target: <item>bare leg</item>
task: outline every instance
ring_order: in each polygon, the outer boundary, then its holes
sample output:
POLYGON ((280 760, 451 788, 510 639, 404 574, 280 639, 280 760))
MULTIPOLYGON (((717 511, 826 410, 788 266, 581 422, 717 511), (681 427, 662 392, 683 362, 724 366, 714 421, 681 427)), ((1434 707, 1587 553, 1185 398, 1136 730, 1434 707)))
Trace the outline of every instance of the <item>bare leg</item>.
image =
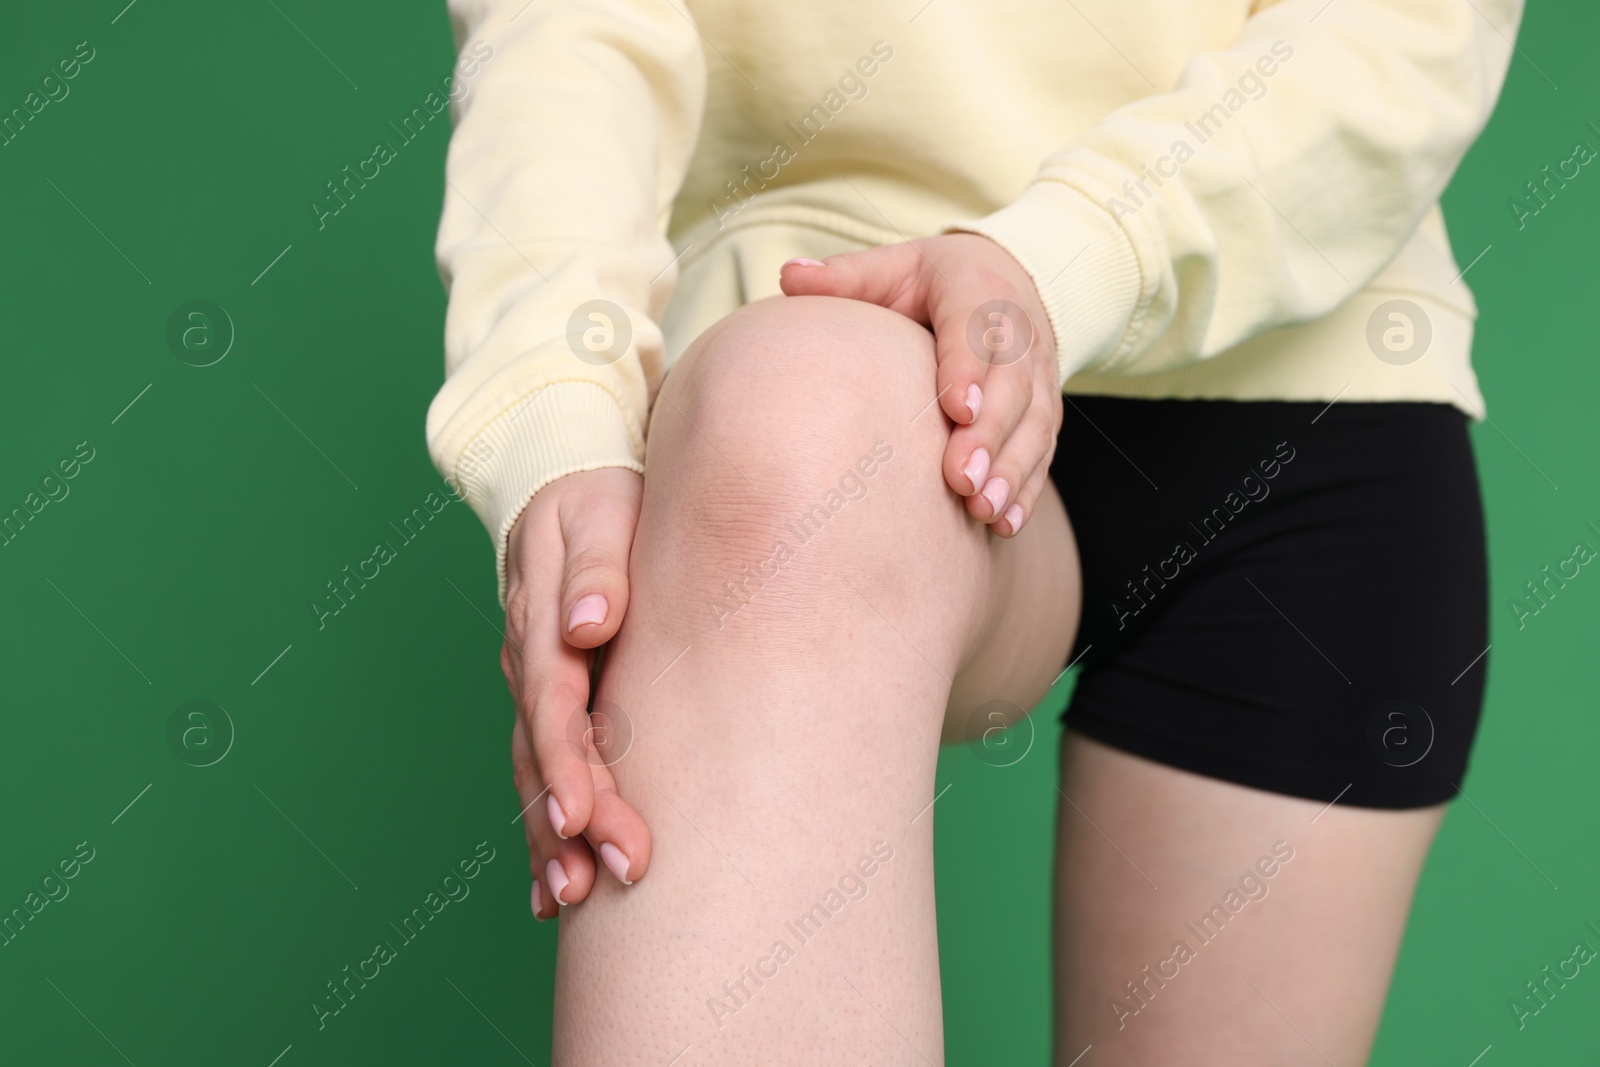
POLYGON ((1057 1010, 1056 1063, 1065 1067, 1092 1045, 1082 1067, 1162 1064, 1357 1067, 1367 1061, 1418 876, 1443 812, 1443 806, 1404 812, 1329 806, 1197 776, 1124 753, 1068 731, 1065 743, 1058 833, 1056 934, 1057 1010), (1175 951, 1181 941, 1192 956, 1175 951))
POLYGON ((752 304, 712 328, 672 371, 652 421, 644 502, 631 567, 630 611, 606 664, 599 696, 631 720, 636 740, 614 769, 621 791, 640 809, 656 836, 650 875, 628 889, 602 877, 589 901, 562 914, 553 1055, 557 1065, 940 1063, 943 1059, 932 862, 933 777, 947 706, 958 726, 972 709, 996 699, 1029 708, 1043 695, 1069 649, 1078 617, 1076 553, 1059 497, 1048 490, 1025 530, 1010 542, 990 535, 943 483, 940 461, 949 430, 935 406, 932 338, 908 319, 864 303, 803 296, 752 304))

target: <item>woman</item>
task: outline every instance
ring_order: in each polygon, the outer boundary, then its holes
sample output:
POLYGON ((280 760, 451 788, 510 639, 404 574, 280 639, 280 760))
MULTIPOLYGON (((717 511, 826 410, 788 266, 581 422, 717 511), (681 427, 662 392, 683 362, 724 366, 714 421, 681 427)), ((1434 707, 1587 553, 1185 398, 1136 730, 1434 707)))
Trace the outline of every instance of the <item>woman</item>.
POLYGON ((457 110, 437 256, 448 288, 447 379, 428 415, 430 452, 493 534, 508 625, 501 660, 519 710, 512 743, 539 919, 562 915, 553 1055, 557 1064, 940 1062, 942 1054, 930 811, 939 742, 979 738, 1036 704, 1069 662, 1084 667, 1067 719, 1057 861, 1055 1057, 1059 1063, 1362 1063, 1371 1044, 1418 872, 1471 748, 1487 665, 1483 530, 1465 423, 1482 405, 1468 358, 1475 310, 1436 200, 1494 105, 1521 7, 1515 0, 1312 0, 1219 4, 1048 2, 770 5, 728 0, 451 0, 456 39, 493 45, 457 110))

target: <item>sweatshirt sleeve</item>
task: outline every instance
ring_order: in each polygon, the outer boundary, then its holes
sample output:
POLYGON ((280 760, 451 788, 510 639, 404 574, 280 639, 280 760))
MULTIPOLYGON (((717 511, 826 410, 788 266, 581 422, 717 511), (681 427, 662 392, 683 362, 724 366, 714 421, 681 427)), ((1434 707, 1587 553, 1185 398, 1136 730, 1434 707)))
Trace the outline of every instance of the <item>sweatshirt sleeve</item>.
POLYGON ((436 242, 436 263, 449 296, 445 326, 445 382, 429 408, 425 433, 434 465, 484 522, 495 544, 501 601, 506 597, 506 535, 528 501, 544 484, 569 473, 612 466, 642 471, 647 411, 665 370, 660 318, 677 276, 665 227, 699 132, 706 91, 705 63, 696 26, 675 0, 448 0, 453 32, 462 55, 452 92, 454 128, 447 155, 443 207, 436 242))
POLYGON ((1036 282, 1057 341, 1061 382, 1081 370, 1119 374, 1152 373, 1206 359, 1267 330, 1317 319, 1361 289, 1395 256, 1439 196, 1489 116, 1508 70, 1523 0, 1283 0, 1253 14, 1231 45, 1190 59, 1173 89, 1123 105, 1046 160, 1016 201, 985 217, 945 228, 988 236, 1007 249, 1036 282))

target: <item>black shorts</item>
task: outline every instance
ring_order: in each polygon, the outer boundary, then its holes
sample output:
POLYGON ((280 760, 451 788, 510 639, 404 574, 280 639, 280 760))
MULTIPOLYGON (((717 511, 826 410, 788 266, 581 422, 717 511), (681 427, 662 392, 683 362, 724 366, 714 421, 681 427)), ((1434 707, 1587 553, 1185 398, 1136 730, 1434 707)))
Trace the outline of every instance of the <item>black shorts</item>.
POLYGON ((1464 414, 1444 404, 1198 401, 1069 396, 1051 474, 1074 526, 1083 566, 1083 620, 1072 657, 1084 666, 1064 719, 1072 730, 1148 759, 1241 785, 1320 801, 1379 808, 1411 808, 1449 800, 1465 772, 1482 705, 1488 649, 1486 552, 1479 488, 1464 414))

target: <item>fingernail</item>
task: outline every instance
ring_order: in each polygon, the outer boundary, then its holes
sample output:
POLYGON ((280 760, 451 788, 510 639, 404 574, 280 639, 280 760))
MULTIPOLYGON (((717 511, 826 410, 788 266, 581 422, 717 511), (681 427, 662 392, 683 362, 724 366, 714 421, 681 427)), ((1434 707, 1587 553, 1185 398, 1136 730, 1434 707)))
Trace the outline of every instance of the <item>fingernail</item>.
POLYGON ((787 260, 780 268, 780 272, 783 268, 793 265, 809 267, 823 267, 827 265, 821 261, 815 259, 800 257, 787 260))
POLYGON ((979 447, 973 451, 962 471, 971 484, 972 492, 977 493, 989 468, 989 457, 986 449, 979 447))
POLYGON ((631 885, 632 881, 627 876, 629 865, 629 860, 621 850, 609 842, 605 842, 600 845, 601 858, 614 875, 625 885, 631 885))
POLYGON ((568 837, 563 831, 566 820, 566 815, 555 797, 552 793, 547 799, 547 807, 548 817, 552 827, 560 838, 564 840, 568 837))
POLYGON ((544 921, 540 913, 542 910, 542 894, 539 881, 537 879, 532 882, 531 897, 531 907, 534 917, 539 921, 544 921))
POLYGON ((1008 524, 1013 534, 1020 530, 1024 518, 1023 511, 1019 504, 1013 504, 1005 511, 1005 520, 1008 524))
POLYGON ((1004 506, 1009 494, 1009 486, 1005 479, 997 477, 989 480, 983 490, 982 495, 992 504, 992 514, 998 516, 1004 506))
POLYGON ((569 884, 569 880, 563 868, 557 860, 552 860, 547 864, 546 879, 550 884, 553 895, 559 906, 568 904, 561 896, 569 884))
POLYGON ((969 385, 966 395, 966 403, 969 409, 972 423, 977 421, 982 404, 982 391, 976 383, 969 385))
POLYGON ((573 606, 569 615, 568 633, 581 625, 601 623, 605 620, 608 608, 607 600, 601 593, 591 593, 580 598, 573 606))

